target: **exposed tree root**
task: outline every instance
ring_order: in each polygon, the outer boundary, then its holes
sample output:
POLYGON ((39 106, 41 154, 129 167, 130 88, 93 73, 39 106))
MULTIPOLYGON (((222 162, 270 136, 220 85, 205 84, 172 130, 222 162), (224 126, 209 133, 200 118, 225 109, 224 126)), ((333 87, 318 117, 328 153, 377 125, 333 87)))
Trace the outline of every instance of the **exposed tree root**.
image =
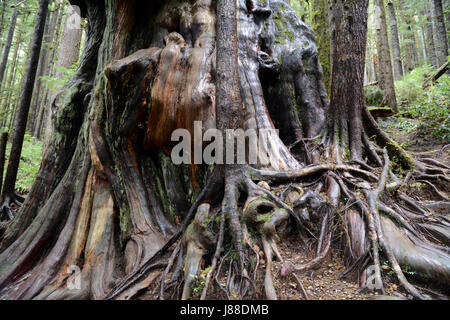
POLYGON ((0 207, 0 211, 1 215, 6 214, 9 220, 13 220, 14 219, 14 215, 12 210, 10 206, 13 202, 17 207, 20 207, 21 205, 25 200, 25 198, 21 196, 16 193, 12 194, 9 194, 5 195, 5 198, 3 202, 0 207))
MULTIPOLYGON (((306 229, 316 240, 316 257, 307 263, 300 265, 284 264, 280 274, 284 277, 293 276, 306 300, 307 295, 296 273, 313 269, 326 258, 332 246, 333 224, 339 225, 337 216, 348 216, 345 221, 352 215, 359 213, 366 221, 368 234, 362 229, 353 229, 357 225, 345 223, 347 238, 344 242, 352 254, 351 265, 341 276, 347 276, 356 270, 361 287, 367 287, 367 268, 371 260, 374 267, 374 283, 380 285, 375 288, 385 294, 381 265, 387 260, 406 293, 417 299, 430 298, 407 280, 403 270, 415 266, 416 262, 403 259, 397 246, 402 244, 392 240, 391 227, 399 228, 398 232, 421 247, 421 274, 440 274, 444 278, 448 277, 444 261, 450 260, 447 237, 448 223, 430 210, 424 203, 411 199, 400 191, 409 179, 415 177, 409 173, 402 181, 392 174, 388 155, 385 149, 381 155, 383 167, 379 176, 367 171, 372 167, 357 162, 363 169, 347 165, 330 165, 312 166, 293 172, 275 172, 254 169, 246 166, 236 169, 228 181, 221 207, 213 215, 208 205, 199 206, 193 221, 184 233, 184 242, 178 241, 161 279, 160 298, 164 298, 167 291, 176 288, 177 276, 167 283, 166 277, 175 265, 175 260, 184 261, 185 278, 182 299, 191 298, 197 277, 203 277, 204 282, 199 299, 206 299, 214 278, 219 289, 223 290, 227 297, 244 297, 254 287, 254 279, 260 262, 261 250, 265 259, 265 296, 269 299, 278 299, 272 278, 272 259, 284 260, 276 245, 279 229, 289 221, 290 217, 297 222, 299 230, 306 229), (230 251, 223 256, 223 248, 229 246, 225 241, 225 225, 232 231, 233 237, 232 245, 237 256, 230 260, 230 251), (290 182, 277 197, 270 186, 256 181, 266 181, 275 184, 290 182), (387 204, 393 201, 394 197, 403 200, 409 209, 402 209, 398 206, 391 207, 387 204), (202 262, 208 256, 213 259, 205 275, 201 275, 202 262), (427 258, 442 264, 436 269, 431 265, 423 267, 427 258), (362 237, 363 249, 357 249, 356 237, 362 237), (316 231, 309 228, 312 223, 320 225, 316 231), (217 278, 226 277, 226 283, 222 284, 217 278), (341 205, 342 197, 348 201, 346 205, 341 205), (316 180, 312 183, 302 183, 312 178, 316 180), (434 221, 435 227, 423 221, 434 221), (364 195, 351 190, 361 189, 364 195), (323 190, 327 197, 320 195, 323 190), (245 201, 241 200, 242 195, 246 197, 245 201), (430 235, 439 234, 439 238, 430 235), (187 250, 184 256, 183 246, 187 250), (304 191, 306 185, 310 190, 304 191), (395 182, 389 183, 390 178, 395 182)), ((442 206, 448 202, 435 202, 442 206)), ((136 284, 138 279, 131 280, 136 284)))
POLYGON ((307 294, 297 274, 315 268, 326 260, 334 246, 343 247, 348 268, 341 276, 355 276, 361 288, 384 292, 385 266, 392 269, 405 294, 418 299, 427 299, 433 292, 418 288, 412 278, 436 279, 447 287, 450 283, 450 229, 448 189, 448 165, 421 154, 416 161, 381 130, 366 108, 362 110, 363 117, 344 112, 343 105, 330 108, 320 69, 312 30, 296 17, 286 0, 238 1, 239 37, 239 70, 235 70, 242 98, 232 119, 234 128, 253 129, 280 129, 280 136, 271 136, 270 145, 276 152, 275 166, 226 165, 215 169, 196 166, 175 166, 167 156, 173 146, 167 139, 176 128, 192 129, 192 122, 198 120, 217 128, 229 119, 214 118, 224 109, 215 108, 214 79, 220 75, 213 63, 215 48, 215 1, 160 2, 163 9, 148 10, 140 1, 130 12, 127 1, 116 1, 114 9, 118 14, 106 15, 103 1, 86 1, 91 17, 86 56, 55 119, 56 133, 30 197, 6 231, 0 249, 0 297, 20 299, 131 299, 146 290, 159 299, 205 299, 221 296, 231 299, 260 297, 256 285, 259 275, 264 276, 264 297, 270 299, 279 298, 274 285, 273 260, 285 261, 278 247, 279 235, 288 230, 315 251, 315 257, 303 264, 283 264, 281 275, 295 278, 306 300, 307 294), (145 30, 130 39, 123 30, 140 30, 132 13, 144 6, 156 30, 145 30), (426 202, 412 191, 415 181, 427 185, 437 198, 426 202), (73 266, 80 267, 81 290, 70 290, 70 271, 73 266), (200 19, 185 19, 184 12, 189 12, 200 19), (115 37, 101 38, 110 31, 115 37), (124 57, 136 48, 142 49, 124 57), (104 25, 112 29, 104 33, 104 25))

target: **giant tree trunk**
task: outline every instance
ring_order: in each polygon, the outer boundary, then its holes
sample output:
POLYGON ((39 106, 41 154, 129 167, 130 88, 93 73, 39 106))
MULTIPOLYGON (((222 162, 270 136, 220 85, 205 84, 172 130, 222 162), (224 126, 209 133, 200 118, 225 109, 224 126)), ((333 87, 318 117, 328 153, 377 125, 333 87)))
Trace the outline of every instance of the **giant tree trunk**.
MULTIPOLYGON (((287 223, 296 234, 313 235, 309 243, 317 248, 317 257, 304 265, 283 265, 282 276, 308 270, 324 260, 333 244, 335 228, 344 227, 335 235, 348 231, 351 238, 342 241, 353 269, 363 275, 372 254, 379 271, 382 256, 378 255, 379 244, 394 267, 402 285, 417 298, 425 298, 405 279, 399 264, 449 282, 449 257, 445 248, 431 243, 404 214, 417 214, 417 209, 399 210, 399 226, 379 214, 379 207, 391 214, 389 204, 397 202, 399 180, 390 170, 390 157, 396 160, 395 167, 409 168, 416 163, 382 132, 363 105, 362 78, 367 1, 336 1, 335 43, 357 41, 355 54, 347 45, 335 49, 336 81, 349 82, 349 88, 341 88, 356 99, 345 99, 335 83, 333 104, 330 108, 322 76, 312 29, 298 19, 286 0, 257 1, 207 0, 149 2, 124 0, 98 1, 75 1, 89 21, 85 48, 78 69, 54 103, 53 128, 37 179, 20 211, 4 232, 0 246, 0 297, 11 299, 131 299, 150 286, 157 291, 155 298, 193 298, 192 285, 203 267, 207 273, 201 298, 208 298, 213 286, 216 294, 223 298, 258 296, 252 285, 260 272, 258 265, 263 250, 266 263, 264 274, 265 298, 277 299, 271 273, 272 259, 283 259, 277 247, 277 233, 287 223), (175 129, 185 129, 196 138, 214 128, 225 129, 269 130, 267 142, 257 153, 272 152, 272 161, 252 163, 245 157, 242 164, 218 162, 215 167, 195 159, 196 151, 189 148, 184 160, 197 160, 175 165, 170 156, 177 144, 170 138, 175 129), (403 254, 413 246, 404 229, 409 227, 423 246, 410 257, 403 254), (338 32, 339 21, 352 28, 338 32), (388 150, 379 150, 367 135, 377 138, 376 144, 388 150), (194 121, 201 121, 204 128, 195 127, 194 121), (274 128, 280 129, 280 135, 272 134, 274 128), (278 194, 267 186, 283 190, 278 194), (340 55, 350 50, 348 58, 340 55), (216 277, 220 285, 211 283, 216 277)), ((448 230, 438 215, 433 220, 421 219, 423 226, 434 220, 439 230, 448 230)), ((233 148, 226 156, 237 158, 238 149, 233 148)), ((215 149, 218 160, 221 149, 215 149)))
POLYGON ((383 0, 375 0, 376 16, 376 25, 377 47, 380 65, 380 78, 379 80, 381 89, 384 91, 384 104, 389 106, 394 112, 398 112, 395 90, 393 72, 387 32, 385 8, 383 0))

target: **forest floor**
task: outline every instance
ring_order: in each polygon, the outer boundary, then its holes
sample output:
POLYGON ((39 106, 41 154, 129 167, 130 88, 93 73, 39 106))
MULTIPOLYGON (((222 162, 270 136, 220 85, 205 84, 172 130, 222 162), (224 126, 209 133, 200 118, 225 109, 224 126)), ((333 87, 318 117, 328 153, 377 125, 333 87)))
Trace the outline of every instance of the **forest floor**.
MULTIPOLYGON (((346 270, 342 257, 341 248, 334 247, 325 261, 315 270, 297 274, 298 278, 306 292, 309 300, 357 300, 380 299, 404 299, 406 295, 404 290, 398 284, 394 276, 388 277, 385 284, 386 296, 380 296, 376 293, 368 292, 361 292, 357 285, 357 277, 350 275, 346 278, 341 278, 342 273, 346 270)), ((396 141, 413 154, 427 153, 429 157, 440 161, 450 166, 450 144, 419 133, 415 131, 407 133, 393 125, 394 119, 379 122, 384 130, 396 141)), ((295 264, 300 264, 310 261, 315 255, 315 248, 306 248, 298 239, 286 238, 278 243, 281 255, 288 262, 295 264)), ((283 263, 276 260, 273 264, 273 276, 274 284, 280 299, 289 300, 305 300, 303 291, 295 278, 285 279, 280 278, 280 270, 283 263)), ((418 192, 430 200, 439 200, 434 198, 433 192, 425 186, 420 191, 413 187, 409 188, 408 192, 413 195, 418 192)), ((258 287, 264 288, 264 266, 262 264, 259 279, 258 287)), ((388 274, 392 273, 387 266, 383 266, 384 272, 388 274)), ((416 283, 417 285, 431 289, 426 283, 416 283)), ((449 196, 450 192, 445 193, 449 196)))
MULTIPOLYGON (((307 300, 341 300, 404 299, 410 298, 400 286, 390 267, 383 265, 383 273, 386 275, 384 285, 386 296, 366 290, 362 292, 358 286, 356 275, 351 274, 341 279, 342 273, 346 270, 341 249, 335 245, 331 250, 325 261, 314 270, 297 274, 298 281, 293 277, 286 279, 281 278, 280 271, 284 262, 295 264, 301 264, 312 260, 315 256, 315 246, 306 247, 298 236, 291 235, 283 238, 277 242, 281 256, 286 261, 274 261, 272 270, 274 286, 277 292, 278 298, 282 300, 306 300, 303 292, 306 292, 307 300), (299 281, 303 287, 302 290, 299 281)), ((420 134, 416 131, 406 132, 396 126, 397 118, 390 118, 380 121, 380 125, 392 138, 414 155, 425 153, 430 157, 440 161, 450 166, 450 145, 448 141, 441 141, 427 135, 420 134)), ((422 199, 437 200, 431 189, 426 185, 422 185, 419 189, 413 184, 406 190, 409 195, 421 194, 422 199)), ((256 282, 257 298, 264 299, 264 284, 265 264, 264 259, 261 259, 256 282)), ((418 287, 440 291, 428 283, 418 282, 413 279, 408 279, 418 287)), ((220 293, 211 292, 210 299, 223 299, 220 293)), ((445 193, 450 196, 449 192, 445 193)))

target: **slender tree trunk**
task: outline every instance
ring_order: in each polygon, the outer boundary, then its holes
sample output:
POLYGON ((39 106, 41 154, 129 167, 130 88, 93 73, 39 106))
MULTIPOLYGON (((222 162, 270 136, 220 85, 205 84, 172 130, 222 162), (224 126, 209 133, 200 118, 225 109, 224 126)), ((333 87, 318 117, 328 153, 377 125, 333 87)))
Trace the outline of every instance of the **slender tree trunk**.
MULTIPOLYGON (((0 177, 3 177, 5 161, 5 157, 7 144, 8 140, 8 132, 4 132, 1 134, 0 141, 0 177)), ((0 179, 0 191, 1 193, 3 179, 0 179)))
POLYGON ((433 33, 433 31, 432 10, 430 10, 430 4, 429 2, 425 2, 425 7, 426 23, 425 27, 426 35, 426 46, 427 54, 429 61, 430 64, 434 67, 438 67, 438 61, 437 61, 435 45, 433 33))
MULTIPOLYGON (((55 76, 55 64, 56 54, 58 51, 61 40, 60 38, 62 19, 64 15, 64 11, 61 2, 58 6, 58 17, 55 28, 53 36, 52 41, 55 44, 52 48, 50 56, 49 61, 45 75, 50 76, 55 76)), ((39 107, 39 111, 37 117, 35 129, 33 134, 37 139, 41 139, 42 130, 44 126, 46 110, 50 109, 50 103, 48 98, 51 91, 48 87, 45 87, 44 93, 41 101, 39 107)))
MULTIPOLYGON (((0 83, 2 83, 6 68, 7 63, 8 61, 9 51, 10 51, 13 38, 16 25, 17 19, 19 12, 19 6, 16 6, 14 9, 9 29, 8 36, 6 41, 4 50, 2 58, 0 65, 0 83)), ((17 2, 20 3, 20 1, 17 2)))
POLYGON ((40 55, 37 73, 34 86, 33 95, 29 117, 28 124, 28 131, 33 135, 36 123, 36 119, 38 115, 39 109, 39 105, 43 95, 43 90, 44 90, 41 78, 45 75, 45 71, 48 65, 48 60, 49 46, 52 45, 52 36, 55 26, 57 13, 55 9, 53 12, 49 12, 49 17, 46 22, 43 39, 43 43, 40 55))
POLYGON ((16 178, 20 160, 27 121, 33 90, 39 59, 47 14, 48 10, 49 0, 41 0, 40 2, 35 24, 35 28, 30 49, 30 54, 27 66, 24 85, 21 94, 16 117, 14 124, 14 131, 12 137, 11 145, 12 145, 6 173, 2 195, 2 197, 6 202, 14 200, 16 178))
POLYGON ((446 61, 448 54, 448 47, 446 29, 443 12, 442 0, 432 0, 433 4, 433 13, 435 29, 436 43, 435 42, 437 57, 437 61, 439 66, 443 65, 446 61))
MULTIPOLYGON (((64 29, 62 34, 58 57, 58 62, 57 62, 55 78, 60 80, 63 79, 64 75, 63 71, 60 70, 63 68, 70 69, 73 64, 77 62, 79 58, 81 41, 82 35, 82 31, 81 27, 77 28, 72 28, 70 19, 66 15, 66 21, 64 25, 64 29)), ((57 91, 53 91, 50 95, 49 102, 50 102, 50 106, 47 111, 45 123, 45 140, 47 140, 50 135, 52 130, 51 125, 52 112, 55 111, 53 106, 58 93, 57 91)))
POLYGON ((386 17, 384 5, 384 0, 375 0, 376 12, 376 23, 377 45, 379 61, 380 77, 380 86, 384 93, 384 104, 389 106, 394 112, 398 112, 394 83, 393 72, 391 62, 391 56, 389 46, 386 23, 386 17))
MULTIPOLYGON (((6 8, 6 0, 2 0, 1 10, 0 27, 0 39, 2 38, 4 30, 4 19, 6 8)), ((0 43, 0 54, 3 50, 3 43, 0 43)))
MULTIPOLYGON (((5 117, 7 117, 11 111, 11 97, 14 89, 16 70, 17 72, 18 57, 18 53, 22 44, 22 32, 19 32, 16 41, 16 43, 13 55, 13 60, 12 68, 7 81, 8 90, 7 97, 2 102, 2 106, 1 110, 6 113, 5 117)), ((7 122, 6 119, 1 123, 4 124, 7 122)))
POLYGON ((420 62, 424 60, 424 58, 422 55, 421 45, 419 37, 418 30, 416 24, 416 19, 414 15, 412 18, 412 26, 414 39, 415 49, 415 53, 416 67, 420 65, 420 62))
POLYGON ((388 10, 389 14, 390 27, 391 39, 391 44, 393 56, 393 61, 395 80, 400 80, 403 76, 403 69, 401 57, 400 46, 398 31, 396 11, 394 5, 394 4, 391 0, 387 5, 388 10))

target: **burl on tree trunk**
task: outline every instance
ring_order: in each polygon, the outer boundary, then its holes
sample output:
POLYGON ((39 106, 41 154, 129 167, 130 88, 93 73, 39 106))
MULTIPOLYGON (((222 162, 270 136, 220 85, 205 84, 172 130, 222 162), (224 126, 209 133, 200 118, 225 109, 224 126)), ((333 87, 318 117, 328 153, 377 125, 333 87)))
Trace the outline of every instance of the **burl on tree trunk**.
POLYGON ((336 68, 337 72, 356 72, 354 77, 335 78, 349 83, 355 98, 352 102, 334 86, 334 103, 330 106, 324 85, 312 29, 300 20, 285 0, 255 1, 212 0, 170 1, 70 1, 80 6, 89 22, 85 50, 77 71, 52 104, 54 134, 48 144, 37 179, 20 211, 3 232, 0 247, 0 297, 11 299, 131 299, 146 289, 155 299, 257 297, 278 298, 272 282, 272 260, 284 258, 277 247, 278 234, 287 230, 316 247, 317 257, 303 265, 284 264, 281 276, 292 277, 321 263, 335 246, 343 246, 349 269, 346 273, 354 275, 362 288, 373 276, 366 271, 374 264, 376 289, 383 291, 381 263, 388 260, 406 292, 417 298, 430 298, 411 285, 402 270, 414 270, 419 277, 436 279, 445 284, 450 283, 449 218, 437 210, 449 207, 448 198, 437 188, 448 187, 448 166, 427 157, 416 161, 384 134, 362 103, 362 63, 364 59, 363 44, 367 18, 367 1, 336 1, 334 23, 360 28, 356 37, 358 53, 336 68), (172 147, 171 134, 176 129, 187 129, 194 135, 194 121, 202 121, 204 129, 279 129, 279 135, 270 135, 268 147, 276 154, 270 165, 175 165, 170 158, 172 147), (421 202, 410 197, 406 186, 411 179, 424 180, 442 201, 421 202), (258 276, 264 277, 264 293, 253 285, 258 276), (265 273, 261 274, 259 260, 266 259, 265 273), (205 280, 200 293, 199 289, 201 276, 205 280), (352 19, 354 13, 363 14, 359 19, 352 19))

